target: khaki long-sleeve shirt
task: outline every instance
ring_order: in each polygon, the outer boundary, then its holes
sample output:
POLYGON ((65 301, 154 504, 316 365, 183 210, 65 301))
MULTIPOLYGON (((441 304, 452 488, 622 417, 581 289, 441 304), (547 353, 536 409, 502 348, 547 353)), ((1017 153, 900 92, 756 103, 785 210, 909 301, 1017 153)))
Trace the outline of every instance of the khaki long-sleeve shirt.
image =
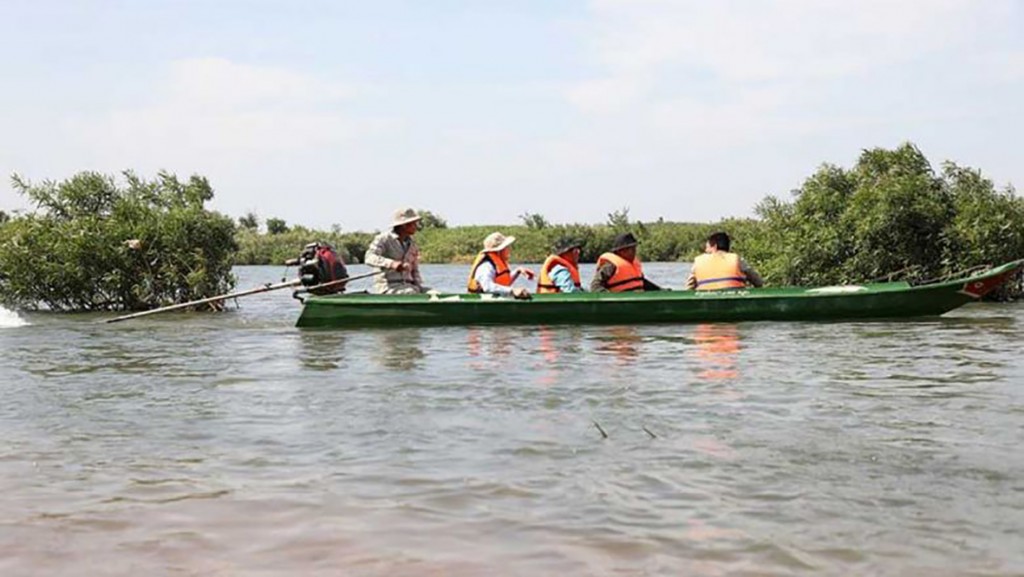
POLYGON ((411 293, 427 292, 428 288, 423 286, 423 281, 420 271, 420 250, 411 236, 403 242, 395 232, 388 231, 380 234, 370 243, 365 256, 365 264, 378 269, 383 273, 375 277, 374 292, 380 294, 411 293), (401 271, 393 270, 398 262, 404 262, 408 267, 401 271))

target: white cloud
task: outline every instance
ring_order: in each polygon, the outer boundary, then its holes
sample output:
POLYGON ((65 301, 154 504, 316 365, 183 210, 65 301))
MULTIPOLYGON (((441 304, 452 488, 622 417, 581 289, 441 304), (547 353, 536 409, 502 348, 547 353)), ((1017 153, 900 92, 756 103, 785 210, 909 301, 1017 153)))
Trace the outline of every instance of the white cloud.
POLYGON ((610 77, 585 81, 569 87, 566 93, 566 97, 575 107, 584 112, 602 114, 620 111, 627 105, 641 97, 647 89, 646 82, 639 78, 623 76, 610 77))
POLYGON ((556 136, 541 146, 553 165, 570 167, 579 174, 593 173, 593 190, 636 190, 636 206, 685 205, 700 218, 721 215, 708 212, 742 213, 766 193, 780 193, 796 186, 822 162, 849 162, 865 146, 893 146, 909 139, 960 160, 979 146, 970 142, 979 133, 1005 132, 1012 119, 998 103, 1021 90, 1018 22, 1012 0, 859 1, 811 0, 765 1, 592 0, 585 56, 590 64, 590 76, 563 87, 562 97, 579 115, 581 128, 556 136), (703 191, 704 197, 687 196, 686 191, 703 191))
POLYGON ((672 84, 672 77, 701 78, 732 84, 792 83, 845 78, 905 62, 973 40, 978 28, 1001 20, 1011 8, 1010 0, 995 0, 981 4, 971 0, 934 0, 927 2, 876 0, 845 1, 819 0, 751 1, 597 0, 591 3, 594 20, 593 61, 608 74, 567 88, 566 99, 584 113, 609 109, 601 103, 612 102, 618 110, 643 101, 672 84))
MULTIPOLYGON (((69 95, 28 113, 16 106, 4 108, 5 138, 0 139, 0 170, 17 169, 30 178, 61 178, 79 170, 198 173, 208 176, 218 192, 213 206, 235 215, 247 210, 318 226, 375 227, 396 207, 409 204, 437 210, 454 222, 511 222, 520 211, 540 211, 554 220, 602 220, 607 211, 629 203, 635 217, 702 219, 745 213, 766 193, 786 193, 824 161, 851 162, 861 148, 915 141, 937 161, 947 157, 983 167, 999 181, 1018 180, 1020 162, 1013 144, 1021 129, 1018 109, 1024 75, 1019 13, 1007 14, 1013 0, 779 1, 594 0, 586 19, 573 24, 552 49, 571 49, 536 78, 458 67, 429 50, 418 63, 386 54, 372 75, 385 85, 371 86, 331 75, 330 70, 371 68, 358 50, 278 67, 207 58, 156 64, 154 77, 121 77, 109 100, 100 95, 83 107, 73 91, 50 89, 51 94, 69 95), (137 101, 125 105, 124 95, 141 95, 137 101)), ((9 192, 0 187, 0 206, 15 207, 9 192)), ((521 70, 536 70, 535 62, 519 62, 521 70)))
POLYGON ((174 61, 147 103, 135 107, 112 111, 105 115, 72 123, 72 133, 92 138, 97 134, 106 135, 102 142, 109 156, 120 161, 145 164, 202 158, 211 154, 239 155, 255 153, 286 153, 347 143, 361 135, 387 127, 391 121, 373 118, 358 120, 346 112, 346 104, 360 91, 356 87, 278 68, 244 65, 221 59, 210 58, 174 61))

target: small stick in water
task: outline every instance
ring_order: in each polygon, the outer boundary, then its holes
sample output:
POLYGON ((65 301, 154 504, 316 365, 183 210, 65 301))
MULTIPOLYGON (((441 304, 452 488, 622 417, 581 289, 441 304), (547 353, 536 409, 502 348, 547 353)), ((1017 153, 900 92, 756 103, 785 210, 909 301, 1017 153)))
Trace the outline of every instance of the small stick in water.
POLYGON ((610 437, 608 435, 606 432, 596 420, 591 421, 600 433, 601 433, 602 437, 606 439, 610 437))
POLYGON ((654 433, 649 430, 646 426, 642 426, 642 430, 648 434, 652 439, 658 437, 654 433))

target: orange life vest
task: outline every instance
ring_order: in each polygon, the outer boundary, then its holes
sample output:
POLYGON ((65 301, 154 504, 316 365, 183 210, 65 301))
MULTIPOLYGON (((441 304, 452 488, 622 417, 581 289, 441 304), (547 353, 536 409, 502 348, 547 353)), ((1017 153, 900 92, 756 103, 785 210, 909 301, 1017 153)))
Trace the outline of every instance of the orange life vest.
POLYGON ((481 252, 477 256, 473 263, 468 280, 467 287, 468 292, 473 293, 482 293, 483 289, 475 279, 475 275, 479 266, 485 262, 491 263, 495 268, 496 273, 494 283, 505 286, 512 286, 512 281, 508 263, 504 261, 498 253, 494 252, 481 252))
POLYGON ((567 260, 557 255, 550 255, 542 265, 541 269, 536 292, 539 294, 550 293, 558 293, 562 291, 555 285, 550 277, 551 270, 556 266, 560 265, 568 269, 574 283, 577 288, 582 288, 579 271, 577 267, 573 265, 567 260))
POLYGON ((697 282, 696 290, 714 290, 742 288, 746 285, 746 277, 741 270, 739 256, 733 253, 722 252, 699 255, 695 260, 693 267, 693 275, 697 282))
POLYGON ((610 252, 601 255, 598 260, 597 267, 599 269, 606 263, 610 263, 614 265, 616 270, 614 275, 607 283, 606 288, 611 292, 642 291, 644 286, 644 277, 641 263, 637 260, 630 262, 614 253, 610 252))

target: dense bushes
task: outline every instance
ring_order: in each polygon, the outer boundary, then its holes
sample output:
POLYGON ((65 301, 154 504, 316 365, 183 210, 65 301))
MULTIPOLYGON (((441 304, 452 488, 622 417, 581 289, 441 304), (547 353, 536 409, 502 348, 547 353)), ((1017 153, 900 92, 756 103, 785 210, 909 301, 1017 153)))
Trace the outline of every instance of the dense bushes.
MULTIPOLYGON (((418 233, 416 239, 421 249, 423 261, 429 263, 469 263, 481 249, 483 240, 490 232, 497 231, 518 238, 512 255, 516 262, 540 262, 545 259, 555 241, 564 236, 579 240, 583 245, 581 259, 585 262, 595 262, 599 255, 610 248, 617 233, 626 230, 634 231, 641 243, 641 257, 648 261, 671 261, 691 259, 702 250, 704 239, 715 230, 727 230, 736 237, 739 249, 761 229, 760 221, 735 219, 715 224, 675 223, 634 223, 620 228, 607 225, 549 225, 539 228, 522 225, 483 225, 446 228, 425 228, 418 233)), ((362 262, 368 245, 375 233, 343 233, 318 231, 297 227, 280 234, 261 234, 252 230, 239 230, 237 238, 240 249, 236 259, 237 264, 278 264, 295 257, 304 244, 316 240, 331 243, 348 262, 362 262)))
POLYGON ((230 218, 205 210, 203 204, 214 196, 207 179, 194 176, 184 183, 171 174, 161 173, 151 182, 125 172, 126 186, 119 186, 114 177, 85 171, 64 181, 34 185, 15 176, 12 183, 37 209, 35 213, 13 217, 0 228, 0 302, 29 309, 42 305, 54 310, 139 310, 211 296, 231 290, 234 280, 230 272, 235 249, 234 226, 230 218))
POLYGON ((736 236, 739 246, 759 228, 759 222, 751 220, 732 220, 720 223, 676 223, 666 222, 621 224, 617 226, 572 224, 568 225, 548 225, 543 228, 526 226, 476 226, 422 231, 417 238, 426 262, 470 262, 481 248, 483 239, 491 232, 497 230, 518 237, 513 252, 516 262, 539 262, 544 260, 556 240, 564 236, 576 239, 582 243, 581 261, 595 263, 600 254, 612 247, 614 236, 620 232, 631 231, 640 239, 640 256, 647 261, 674 261, 691 259, 702 250, 704 240, 713 230, 726 229, 736 236))
POLYGON ((895 276, 917 282, 956 274, 976 265, 997 264, 1024 257, 1024 201, 1009 188, 998 190, 976 170, 946 162, 938 175, 921 152, 910 143, 893 150, 875 149, 864 151, 852 170, 826 164, 805 182, 789 203, 770 196, 757 207, 764 226, 759 237, 748 248, 745 255, 760 268, 768 281, 774 284, 813 285, 865 281, 895 276))
POLYGON ((362 262, 366 249, 374 234, 360 232, 348 233, 316 231, 299 226, 295 226, 284 232, 261 234, 253 229, 240 229, 237 234, 238 252, 235 257, 235 263, 241 265, 283 264, 287 260, 296 258, 306 244, 316 241, 330 243, 347 262, 362 262))

